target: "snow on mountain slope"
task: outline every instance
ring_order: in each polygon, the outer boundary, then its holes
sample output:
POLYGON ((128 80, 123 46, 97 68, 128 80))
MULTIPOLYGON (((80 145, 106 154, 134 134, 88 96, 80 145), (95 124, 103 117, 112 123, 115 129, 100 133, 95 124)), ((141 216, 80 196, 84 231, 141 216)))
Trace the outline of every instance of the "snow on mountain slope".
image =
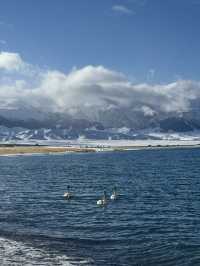
POLYGON ((182 133, 173 132, 169 133, 164 133, 159 131, 159 129, 155 130, 151 129, 138 131, 133 131, 126 129, 97 130, 93 128, 80 131, 80 132, 75 131, 72 129, 61 129, 63 128, 49 129, 44 128, 38 129, 29 129, 18 127, 9 128, 4 126, 0 126, 0 141, 21 141, 19 140, 27 141, 31 141, 44 140, 48 141, 59 140, 73 140, 77 139, 106 140, 156 140, 179 141, 200 141, 200 131, 197 130, 192 132, 182 133))

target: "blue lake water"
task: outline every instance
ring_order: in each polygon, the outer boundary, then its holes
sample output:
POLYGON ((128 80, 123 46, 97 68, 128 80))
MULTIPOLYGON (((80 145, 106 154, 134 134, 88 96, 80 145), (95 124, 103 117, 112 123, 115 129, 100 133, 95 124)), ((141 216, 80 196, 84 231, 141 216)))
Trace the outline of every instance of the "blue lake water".
POLYGON ((200 265, 200 149, 187 149, 144 150, 125 152, 89 153, 77 154, 0 157, 0 265, 123 265, 138 265, 142 266, 169 265, 200 265), (117 201, 109 203, 107 207, 103 208, 96 205, 96 201, 100 198, 104 189, 110 194, 114 185, 118 187, 120 196, 117 201), (75 197, 68 201, 62 198, 68 184, 71 186, 75 197))

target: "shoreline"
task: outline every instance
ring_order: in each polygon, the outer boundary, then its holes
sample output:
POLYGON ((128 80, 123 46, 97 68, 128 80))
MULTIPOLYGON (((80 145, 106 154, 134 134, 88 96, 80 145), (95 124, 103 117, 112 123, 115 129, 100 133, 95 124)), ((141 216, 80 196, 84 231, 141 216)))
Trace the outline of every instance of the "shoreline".
POLYGON ((137 150, 144 150, 165 149, 187 148, 200 148, 200 144, 179 144, 173 145, 175 144, 169 145, 145 145, 141 146, 137 145, 121 146, 99 147, 100 146, 94 147, 68 147, 60 146, 62 147, 54 146, 22 146, 24 145, 18 146, 6 146, 6 144, 5 143, 2 147, 0 144, 0 156, 24 155, 30 155, 51 154, 55 154, 76 153, 107 152, 113 152, 137 150))
POLYGON ((67 147, 63 147, 37 146, 25 146, 27 147, 21 146, 15 146, 11 147, 0 147, 0 156, 9 155, 22 155, 41 154, 46 154, 65 153, 77 152, 78 153, 83 152, 87 153, 88 152, 95 152, 95 150, 91 148, 81 148, 67 147))

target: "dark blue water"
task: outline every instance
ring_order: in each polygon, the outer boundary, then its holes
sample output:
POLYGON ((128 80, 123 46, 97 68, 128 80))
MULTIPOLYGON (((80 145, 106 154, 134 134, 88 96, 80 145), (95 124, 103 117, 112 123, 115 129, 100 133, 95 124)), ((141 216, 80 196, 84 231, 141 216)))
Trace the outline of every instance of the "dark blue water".
POLYGON ((0 157, 0 265, 125 265, 200 265, 200 149, 186 149, 146 150, 125 152, 105 153, 27 156, 0 157), (121 196, 116 202, 110 202, 106 208, 97 207, 96 202, 100 197, 104 189, 110 194, 114 185, 118 187, 121 196), (75 197, 68 202, 62 198, 68 184, 71 185, 75 197))

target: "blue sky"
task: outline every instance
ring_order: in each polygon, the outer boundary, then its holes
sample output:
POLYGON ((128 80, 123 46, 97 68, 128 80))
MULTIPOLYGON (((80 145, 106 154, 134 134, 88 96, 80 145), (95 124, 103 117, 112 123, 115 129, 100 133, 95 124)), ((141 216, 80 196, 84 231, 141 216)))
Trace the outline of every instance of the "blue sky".
POLYGON ((199 80, 200 62, 200 0, 194 0, 71 0, 44 0, 40 1, 32 0, 0 0, 0 50, 19 53, 23 59, 31 64, 67 72, 75 66, 82 67, 89 65, 102 65, 107 68, 122 72, 135 82, 167 83, 180 78, 187 79, 199 80))

